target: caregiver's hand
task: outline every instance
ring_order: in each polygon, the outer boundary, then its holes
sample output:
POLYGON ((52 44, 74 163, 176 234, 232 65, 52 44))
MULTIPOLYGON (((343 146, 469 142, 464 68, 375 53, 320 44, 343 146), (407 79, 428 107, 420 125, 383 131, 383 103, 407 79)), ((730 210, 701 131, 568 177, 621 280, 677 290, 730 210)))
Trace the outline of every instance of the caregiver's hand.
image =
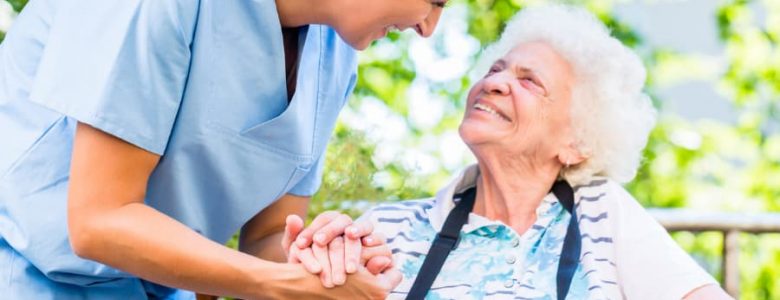
POLYGON ((357 271, 349 276, 349 280, 343 285, 332 288, 324 288, 314 275, 305 270, 301 264, 280 264, 274 284, 267 288, 259 287, 267 298, 276 299, 386 299, 391 291, 402 281, 402 275, 397 269, 391 268, 382 273, 375 275, 370 273, 366 268, 359 266, 357 271))
MULTIPOLYGON (((322 247, 326 247, 335 238, 344 234, 345 238, 344 242, 346 263, 346 271, 353 274, 356 270, 360 251, 360 238, 368 235, 373 232, 373 227, 369 222, 353 224, 352 220, 348 215, 333 211, 329 211, 320 214, 313 220, 310 226, 300 231, 294 239, 296 245, 302 249, 309 247, 313 244, 322 247)), ((292 220, 288 217, 288 227, 291 225, 300 225, 300 227, 290 229, 302 228, 303 222, 298 217, 298 220, 292 220)))
POLYGON ((385 243, 385 239, 381 235, 372 233, 374 227, 368 222, 357 222, 351 225, 351 217, 335 212, 327 212, 318 216, 307 229, 303 230, 303 220, 294 214, 287 217, 285 231, 282 241, 282 247, 288 255, 288 263, 301 263, 309 272, 320 275, 322 283, 326 288, 344 284, 347 273, 351 274, 357 271, 358 267, 365 266, 370 273, 376 275, 386 271, 392 267, 391 251, 385 243), (300 242, 313 235, 315 243, 306 243, 300 242), (322 240, 329 241, 327 245, 319 245, 322 240), (338 236, 343 232, 347 232, 342 236, 338 236), (298 245, 308 245, 303 247, 298 245))

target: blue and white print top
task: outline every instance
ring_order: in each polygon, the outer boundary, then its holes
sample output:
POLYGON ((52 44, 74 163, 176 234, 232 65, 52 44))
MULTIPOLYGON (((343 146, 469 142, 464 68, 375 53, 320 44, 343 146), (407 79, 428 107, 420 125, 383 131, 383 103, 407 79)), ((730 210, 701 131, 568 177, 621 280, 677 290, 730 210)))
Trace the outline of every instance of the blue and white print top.
MULTIPOLYGON (((637 202, 616 183, 601 179, 575 188, 575 204, 583 241, 580 262, 566 299, 680 299, 694 288, 716 282, 694 262, 642 208, 637 202), (635 235, 624 234, 630 229, 635 235)), ((526 232, 519 234, 506 224, 471 213, 461 232, 461 240, 457 248, 451 252, 425 299, 556 299, 556 274, 564 237, 571 216, 560 204, 551 192, 542 201, 537 210, 537 220, 526 232)), ((404 275, 403 281, 390 295, 389 299, 404 299, 411 288, 434 238, 458 200, 451 196, 475 185, 480 172, 475 164, 467 169, 449 185, 437 193, 436 198, 384 204, 372 208, 361 219, 372 221, 376 231, 386 235, 396 266, 404 275)))

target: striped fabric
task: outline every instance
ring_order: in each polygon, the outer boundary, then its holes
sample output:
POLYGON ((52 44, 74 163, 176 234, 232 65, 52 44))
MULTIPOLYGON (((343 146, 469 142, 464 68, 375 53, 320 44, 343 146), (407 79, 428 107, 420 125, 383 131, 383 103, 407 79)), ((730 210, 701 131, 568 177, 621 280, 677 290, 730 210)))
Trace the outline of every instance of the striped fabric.
MULTIPOLYGON (((694 288, 716 282, 691 259, 621 186, 606 179, 595 179, 588 184, 575 187, 575 209, 580 226, 583 242, 579 268, 576 272, 567 299, 680 299, 694 288)), ((457 248, 450 254, 426 299, 556 299, 556 275, 559 257, 570 216, 550 192, 537 209, 537 220, 527 232, 519 234, 507 225, 472 213, 462 231, 462 238, 457 248)), ((475 164, 467 169, 433 198, 378 205, 361 217, 372 222, 376 230, 386 236, 396 264, 405 277, 402 282, 391 294, 389 299, 403 299, 411 287, 434 237, 458 199, 451 196, 475 185, 479 172, 475 164)))

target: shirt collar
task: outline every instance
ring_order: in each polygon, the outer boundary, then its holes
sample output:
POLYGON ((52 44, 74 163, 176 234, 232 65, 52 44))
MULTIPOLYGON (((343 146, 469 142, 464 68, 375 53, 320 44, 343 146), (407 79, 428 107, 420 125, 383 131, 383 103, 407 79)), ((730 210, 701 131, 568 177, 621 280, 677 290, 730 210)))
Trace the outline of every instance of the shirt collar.
MULTIPOLYGON (((478 164, 474 164, 467 167, 452 179, 445 187, 438 191, 435 197, 434 205, 429 212, 429 218, 431 226, 438 232, 440 232, 447 217, 456 204, 461 199, 453 199, 453 195, 460 193, 470 188, 475 186, 480 174, 478 164)), ((461 231, 468 233, 486 226, 492 226, 507 225, 500 221, 492 220, 476 214, 471 213, 467 222, 461 231)), ((542 201, 537 209, 537 220, 541 220, 542 215, 548 213, 553 205, 558 202, 553 193, 548 193, 542 201)))

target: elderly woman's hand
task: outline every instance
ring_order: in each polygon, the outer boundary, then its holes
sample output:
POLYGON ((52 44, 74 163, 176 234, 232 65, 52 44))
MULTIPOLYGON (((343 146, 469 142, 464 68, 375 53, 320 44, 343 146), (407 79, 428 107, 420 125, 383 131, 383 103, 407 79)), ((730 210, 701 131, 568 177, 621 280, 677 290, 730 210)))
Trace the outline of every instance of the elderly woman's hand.
POLYGON ((376 275, 384 272, 392 267, 391 251, 382 236, 373 232, 373 226, 368 222, 359 222, 353 223, 350 217, 337 212, 326 212, 316 217, 308 228, 303 229, 303 220, 294 214, 287 217, 285 232, 282 241, 282 247, 286 251, 289 263, 301 263, 309 273, 319 274, 323 285, 327 287, 345 284, 346 275, 355 273, 362 265, 371 273, 376 275))

